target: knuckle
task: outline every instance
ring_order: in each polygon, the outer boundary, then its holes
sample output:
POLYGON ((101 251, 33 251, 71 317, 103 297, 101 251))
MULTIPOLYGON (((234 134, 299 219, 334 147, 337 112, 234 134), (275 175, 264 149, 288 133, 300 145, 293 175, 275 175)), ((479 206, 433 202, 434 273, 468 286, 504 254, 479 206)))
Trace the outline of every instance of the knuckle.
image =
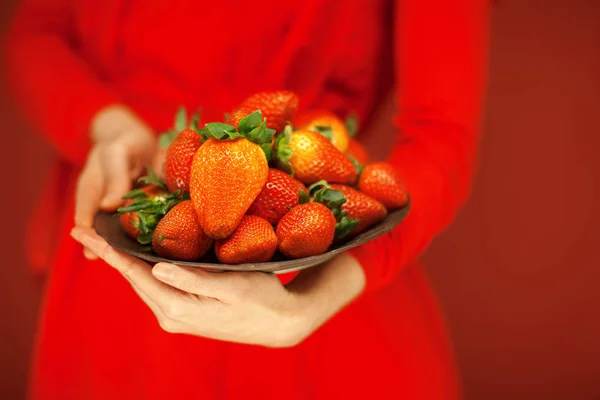
POLYGON ((163 312, 168 319, 173 320, 177 320, 183 317, 184 312, 183 311, 182 306, 174 302, 169 302, 163 306, 163 312))
POLYGON ((160 326, 162 330, 168 333, 179 333, 179 328, 178 324, 174 321, 168 318, 159 318, 158 321, 160 326))

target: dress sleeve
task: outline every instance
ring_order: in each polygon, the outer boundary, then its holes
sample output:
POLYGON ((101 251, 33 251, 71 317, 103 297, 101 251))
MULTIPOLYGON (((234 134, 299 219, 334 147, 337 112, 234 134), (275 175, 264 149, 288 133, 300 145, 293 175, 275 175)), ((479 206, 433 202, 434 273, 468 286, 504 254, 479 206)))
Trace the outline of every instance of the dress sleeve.
POLYGON ((394 47, 396 70, 395 75, 398 86, 398 112, 393 121, 399 130, 398 140, 389 161, 399 169, 411 197, 411 210, 406 220, 390 233, 350 251, 363 267, 366 277, 366 292, 376 290, 390 283, 404 266, 417 261, 432 239, 452 222, 457 211, 467 199, 470 191, 480 131, 483 98, 486 80, 489 0, 400 0, 395 9, 394 47))
POLYGON ((73 24, 71 2, 67 0, 23 0, 20 5, 13 22, 4 48, 5 52, 7 83, 14 93, 16 100, 36 129, 42 133, 57 150, 62 158, 75 165, 83 164, 91 144, 89 138, 89 127, 91 119, 100 108, 118 101, 115 96, 95 75, 93 69, 81 58, 73 24))

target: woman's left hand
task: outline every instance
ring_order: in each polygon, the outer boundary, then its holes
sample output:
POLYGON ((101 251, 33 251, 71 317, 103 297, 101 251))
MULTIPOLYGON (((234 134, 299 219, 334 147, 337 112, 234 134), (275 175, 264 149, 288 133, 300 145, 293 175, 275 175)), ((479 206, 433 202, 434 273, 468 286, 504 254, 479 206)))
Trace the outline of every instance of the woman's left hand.
POLYGON ((285 288, 276 276, 259 272, 237 272, 215 273, 164 263, 156 264, 153 268, 139 259, 116 251, 91 229, 77 227, 72 230, 72 237, 116 269, 129 281, 136 292, 155 314, 161 327, 168 332, 189 334, 227 341, 275 347, 290 347, 300 342, 310 334, 316 320, 304 306, 302 296, 285 288))

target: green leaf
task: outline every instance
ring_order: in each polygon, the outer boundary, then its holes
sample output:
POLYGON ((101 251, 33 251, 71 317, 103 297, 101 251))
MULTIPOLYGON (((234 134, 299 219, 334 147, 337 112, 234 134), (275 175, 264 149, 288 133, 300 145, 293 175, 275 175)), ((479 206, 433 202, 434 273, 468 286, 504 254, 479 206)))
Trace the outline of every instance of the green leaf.
POLYGON ((149 202, 140 200, 136 200, 136 201, 125 207, 119 207, 117 211, 122 214, 125 213, 143 210, 149 207, 150 203, 149 202))
POLYGON ((205 124, 205 129, 207 137, 212 137, 219 140, 235 139, 241 137, 236 131, 235 127, 230 125, 218 122, 213 122, 205 124))
POLYGON ((324 136, 329 140, 331 141, 333 138, 333 132, 331 126, 316 126, 314 127, 315 131, 316 131, 324 136))
POLYGON ((202 142, 206 141, 208 137, 207 134, 207 130, 208 129, 205 128, 197 130, 197 133, 201 136, 202 140, 201 140, 202 142))
POLYGON ((342 239, 350 234, 356 227, 359 221, 359 220, 355 219, 351 219, 345 215, 340 221, 336 224, 335 239, 342 239))
POLYGON ((147 246, 142 246, 141 250, 144 252, 148 253, 152 253, 153 251, 153 247, 150 245, 145 245, 147 246))
POLYGON ((270 162, 272 158, 272 144, 270 143, 263 143, 261 146, 262 149, 265 154, 267 161, 270 162))
POLYGON ((302 204, 310 202, 310 198, 309 194, 305 191, 303 190, 299 190, 299 204, 302 204))
POLYGON ((149 230, 147 221, 147 217, 145 213, 140 212, 138 213, 139 223, 139 227, 140 231, 144 234, 148 234, 150 230, 149 230))
POLYGON ((244 135, 248 134, 260 125, 263 120, 262 114, 261 110, 257 110, 248 115, 241 119, 238 125, 238 132, 244 135))
POLYGON ((187 111, 182 105, 181 107, 179 107, 175 116, 174 125, 174 129, 176 133, 177 134, 184 130, 188 124, 187 111))
POLYGON ((359 129, 358 117, 357 113, 353 112, 347 116, 347 117, 345 121, 345 125, 350 137, 355 137, 359 129))
POLYGON ((147 171, 148 176, 144 176, 138 179, 138 181, 147 185, 155 185, 165 190, 169 190, 168 189, 165 183, 159 178, 151 167, 152 166, 146 165, 147 171))
POLYGON ((136 189, 132 190, 122 197, 122 199, 145 199, 149 197, 147 193, 140 189, 136 189))
POLYGON ((159 136, 159 147, 162 149, 167 149, 170 145, 177 135, 177 133, 173 130, 169 130, 159 136))
POLYGON ((323 180, 321 180, 314 183, 307 188, 308 189, 310 193, 315 194, 312 192, 316 189, 326 188, 328 189, 331 187, 330 186, 327 181, 323 180))
POLYGON ((291 138, 292 133, 292 129, 291 125, 287 125, 282 134, 277 137, 276 144, 276 156, 278 163, 279 168, 293 176, 294 172, 289 162, 290 159, 293 153, 292 149, 289 145, 291 138))
POLYGON ((353 157, 349 155, 346 155, 346 156, 352 163, 357 173, 357 176, 361 176, 360 175, 364 167, 363 165, 359 164, 357 160, 353 157))
POLYGON ((199 123, 200 117, 202 113, 202 109, 200 107, 192 116, 188 127, 191 129, 196 131, 197 133, 199 130, 199 123))
POLYGON ((152 242, 153 232, 149 232, 147 233, 142 233, 138 235, 137 240, 140 244, 145 245, 151 244, 152 242))

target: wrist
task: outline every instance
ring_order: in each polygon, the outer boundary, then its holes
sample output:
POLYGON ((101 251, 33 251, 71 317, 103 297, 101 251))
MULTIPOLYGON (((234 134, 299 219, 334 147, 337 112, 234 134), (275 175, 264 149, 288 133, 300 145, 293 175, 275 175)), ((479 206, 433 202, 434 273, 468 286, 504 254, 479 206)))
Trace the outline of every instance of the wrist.
POLYGON ((348 254, 342 253, 326 263, 320 266, 302 271, 288 286, 289 293, 296 298, 295 315, 294 320, 300 331, 305 333, 305 337, 317 329, 338 312, 361 294, 365 286, 365 276, 361 266, 355 258, 348 254))

